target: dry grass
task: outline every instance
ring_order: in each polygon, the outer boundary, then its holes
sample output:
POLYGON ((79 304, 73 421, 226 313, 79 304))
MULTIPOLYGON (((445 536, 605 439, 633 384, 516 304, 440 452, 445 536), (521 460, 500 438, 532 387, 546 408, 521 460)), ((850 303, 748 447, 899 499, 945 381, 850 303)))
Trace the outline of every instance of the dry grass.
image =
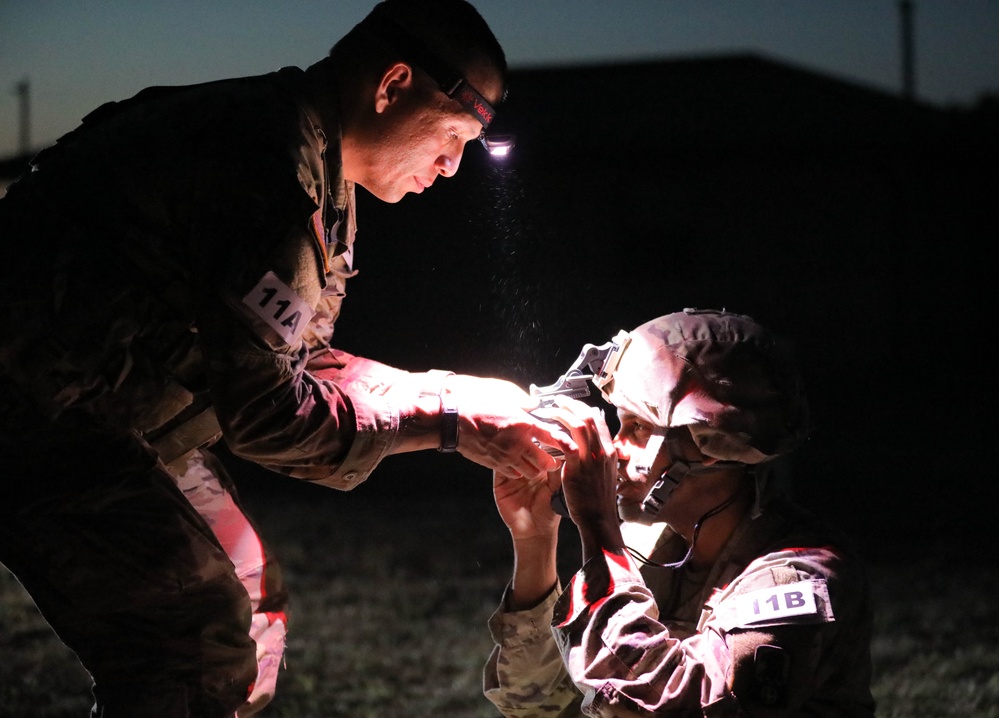
MULTIPOLYGON (((408 480, 404 472, 374 480, 349 494, 283 484, 266 498, 255 488, 244 495, 282 561, 293 596, 292 632, 277 700, 263 712, 262 717, 495 718, 496 713, 480 693, 480 670, 490 645, 485 623, 508 576, 510 556, 505 531, 492 509, 487 476, 476 474, 422 499, 412 488, 389 497, 392 484, 408 480)), ((876 559, 870 566, 877 604, 874 690, 880 718, 999 716, 999 580, 995 569, 953 562, 940 551, 899 565, 876 559)), ((11 575, 0 569, 0 714, 6 718, 86 717, 90 708, 89 679, 72 654, 57 640, 11 575)), ((570 550, 562 569, 569 573, 576 566, 570 550)))

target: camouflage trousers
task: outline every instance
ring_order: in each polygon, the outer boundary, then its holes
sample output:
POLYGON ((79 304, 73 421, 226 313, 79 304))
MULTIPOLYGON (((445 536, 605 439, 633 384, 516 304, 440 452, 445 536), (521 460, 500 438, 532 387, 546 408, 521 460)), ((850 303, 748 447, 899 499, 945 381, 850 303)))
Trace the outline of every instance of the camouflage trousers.
MULTIPOLYGON (((258 647, 250 631, 256 613, 283 616, 285 596, 272 578, 269 589, 252 598, 216 533, 180 487, 187 471, 173 476, 137 436, 105 431, 86 415, 68 415, 53 423, 35 421, 0 402, 0 561, 17 577, 59 637, 75 652, 94 680, 95 716, 229 717, 246 706, 258 676, 258 647)), ((224 507, 227 517, 242 516, 232 492, 225 491, 233 503, 224 507)), ((188 492, 195 481, 212 487, 203 472, 199 477, 186 476, 188 492)), ((284 620, 280 624, 280 648, 283 644, 284 620)), ((221 471, 213 467, 209 474, 217 479, 221 471)), ((258 635, 271 626, 257 626, 258 635)))

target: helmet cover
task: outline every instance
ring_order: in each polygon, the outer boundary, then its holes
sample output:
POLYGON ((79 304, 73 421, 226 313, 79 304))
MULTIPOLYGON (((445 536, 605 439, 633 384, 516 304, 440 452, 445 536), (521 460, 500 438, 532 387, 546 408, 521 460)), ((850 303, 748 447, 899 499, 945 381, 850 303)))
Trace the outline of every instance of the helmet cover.
POLYGON ((719 460, 758 464, 793 449, 808 435, 808 406, 789 346, 750 317, 725 311, 688 309, 651 320, 633 330, 613 373, 600 383, 604 399, 661 429, 687 425, 702 454, 719 460))

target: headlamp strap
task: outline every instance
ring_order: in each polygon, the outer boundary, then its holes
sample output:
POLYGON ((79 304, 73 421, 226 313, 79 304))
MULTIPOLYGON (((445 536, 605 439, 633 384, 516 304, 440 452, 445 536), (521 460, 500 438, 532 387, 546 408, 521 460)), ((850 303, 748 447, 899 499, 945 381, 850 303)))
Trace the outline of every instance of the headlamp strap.
POLYGON ((462 107, 476 118, 485 130, 495 117, 495 109, 461 74, 450 67, 423 42, 390 17, 381 13, 368 17, 362 24, 371 32, 395 48, 410 63, 420 68, 431 77, 446 96, 458 102, 462 107))

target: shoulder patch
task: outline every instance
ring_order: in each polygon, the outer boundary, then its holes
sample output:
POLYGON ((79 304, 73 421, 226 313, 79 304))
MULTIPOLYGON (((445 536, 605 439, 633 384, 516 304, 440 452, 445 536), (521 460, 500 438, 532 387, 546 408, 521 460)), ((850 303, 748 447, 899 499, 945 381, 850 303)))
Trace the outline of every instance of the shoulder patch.
POLYGON ((243 299, 243 303, 281 336, 289 344, 295 343, 302 335, 307 325, 314 315, 314 309, 272 271, 268 271, 257 284, 243 299))
POLYGON ((813 583, 808 580, 759 589, 738 596, 733 599, 737 623, 743 625, 774 621, 796 616, 817 614, 818 610, 813 583))

